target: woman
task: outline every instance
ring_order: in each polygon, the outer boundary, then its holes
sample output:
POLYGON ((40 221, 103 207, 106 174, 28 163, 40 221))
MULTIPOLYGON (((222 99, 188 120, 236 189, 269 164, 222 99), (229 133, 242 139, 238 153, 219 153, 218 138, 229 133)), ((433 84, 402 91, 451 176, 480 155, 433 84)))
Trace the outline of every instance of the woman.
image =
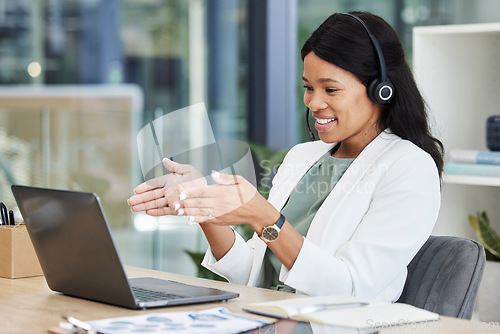
POLYGON ((442 144, 430 134, 424 102, 417 88, 395 31, 381 18, 365 12, 332 15, 311 35, 301 50, 304 67, 304 103, 311 111, 321 140, 297 145, 289 151, 273 181, 273 185, 267 202, 244 178, 213 172, 212 177, 218 184, 207 186, 193 167, 166 161, 165 166, 174 173, 154 185, 141 184, 129 202, 133 211, 145 210, 151 215, 172 214, 188 215, 190 221, 199 222, 210 246, 203 261, 204 266, 235 283, 289 290, 311 295, 352 295, 396 302, 402 291, 406 277, 406 267, 430 234, 437 218, 440 204, 440 175, 443 167, 442 144), (256 233, 247 243, 229 225, 248 224, 256 233), (368 91, 378 78, 387 83, 379 92, 368 91), (167 179, 174 183, 195 180, 193 185, 163 186, 167 179), (383 55, 377 56, 377 42, 383 55))

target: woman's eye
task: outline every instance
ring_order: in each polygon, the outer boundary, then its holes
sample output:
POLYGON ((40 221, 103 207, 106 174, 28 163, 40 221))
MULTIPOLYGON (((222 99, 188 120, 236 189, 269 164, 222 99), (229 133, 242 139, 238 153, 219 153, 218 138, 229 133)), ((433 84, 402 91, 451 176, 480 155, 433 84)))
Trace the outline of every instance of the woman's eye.
POLYGON ((311 91, 314 89, 311 87, 306 85, 302 86, 304 87, 306 91, 311 91))
POLYGON ((332 88, 327 88, 324 90, 328 93, 336 93, 334 92, 338 91, 338 89, 332 88))

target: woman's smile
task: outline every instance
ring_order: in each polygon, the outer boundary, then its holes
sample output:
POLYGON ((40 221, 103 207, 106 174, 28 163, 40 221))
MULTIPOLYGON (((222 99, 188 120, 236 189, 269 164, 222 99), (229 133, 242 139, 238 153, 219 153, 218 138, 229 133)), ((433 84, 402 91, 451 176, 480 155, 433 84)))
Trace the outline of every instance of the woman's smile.
POLYGON ((316 130, 318 130, 320 132, 326 131, 328 130, 337 123, 337 119, 336 117, 332 117, 326 118, 324 117, 314 116, 315 120, 316 120, 315 125, 316 130))

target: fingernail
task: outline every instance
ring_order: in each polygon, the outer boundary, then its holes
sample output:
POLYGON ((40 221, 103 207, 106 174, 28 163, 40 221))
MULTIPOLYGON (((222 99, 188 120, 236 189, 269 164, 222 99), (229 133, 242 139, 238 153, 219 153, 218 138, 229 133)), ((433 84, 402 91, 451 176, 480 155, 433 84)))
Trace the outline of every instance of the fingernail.
POLYGON ((220 173, 214 170, 212 172, 212 177, 216 178, 220 178, 220 173))
POLYGON ((190 221, 188 222, 194 222, 195 218, 194 216, 189 216, 188 220, 190 221))
POLYGON ((177 211, 180 207, 181 206, 180 203, 175 203, 174 208, 175 211, 177 211))
POLYGON ((181 193, 180 194, 179 198, 181 201, 187 198, 187 195, 183 192, 181 193))
POLYGON ((184 209, 179 209, 178 211, 178 215, 183 215, 184 213, 184 209))

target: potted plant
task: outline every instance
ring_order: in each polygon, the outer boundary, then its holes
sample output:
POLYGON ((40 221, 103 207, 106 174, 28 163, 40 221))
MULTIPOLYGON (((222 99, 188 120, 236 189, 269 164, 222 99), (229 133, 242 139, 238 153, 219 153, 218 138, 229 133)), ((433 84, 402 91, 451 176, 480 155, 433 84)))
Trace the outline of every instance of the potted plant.
POLYGON ((498 287, 498 280, 500 277, 500 237, 490 224, 489 219, 485 211, 478 212, 476 216, 469 214, 469 223, 476 233, 478 240, 484 246, 487 260, 482 280, 479 288, 478 297, 478 316, 481 321, 494 322, 500 321, 500 315, 498 311, 500 308, 500 290, 498 287))

